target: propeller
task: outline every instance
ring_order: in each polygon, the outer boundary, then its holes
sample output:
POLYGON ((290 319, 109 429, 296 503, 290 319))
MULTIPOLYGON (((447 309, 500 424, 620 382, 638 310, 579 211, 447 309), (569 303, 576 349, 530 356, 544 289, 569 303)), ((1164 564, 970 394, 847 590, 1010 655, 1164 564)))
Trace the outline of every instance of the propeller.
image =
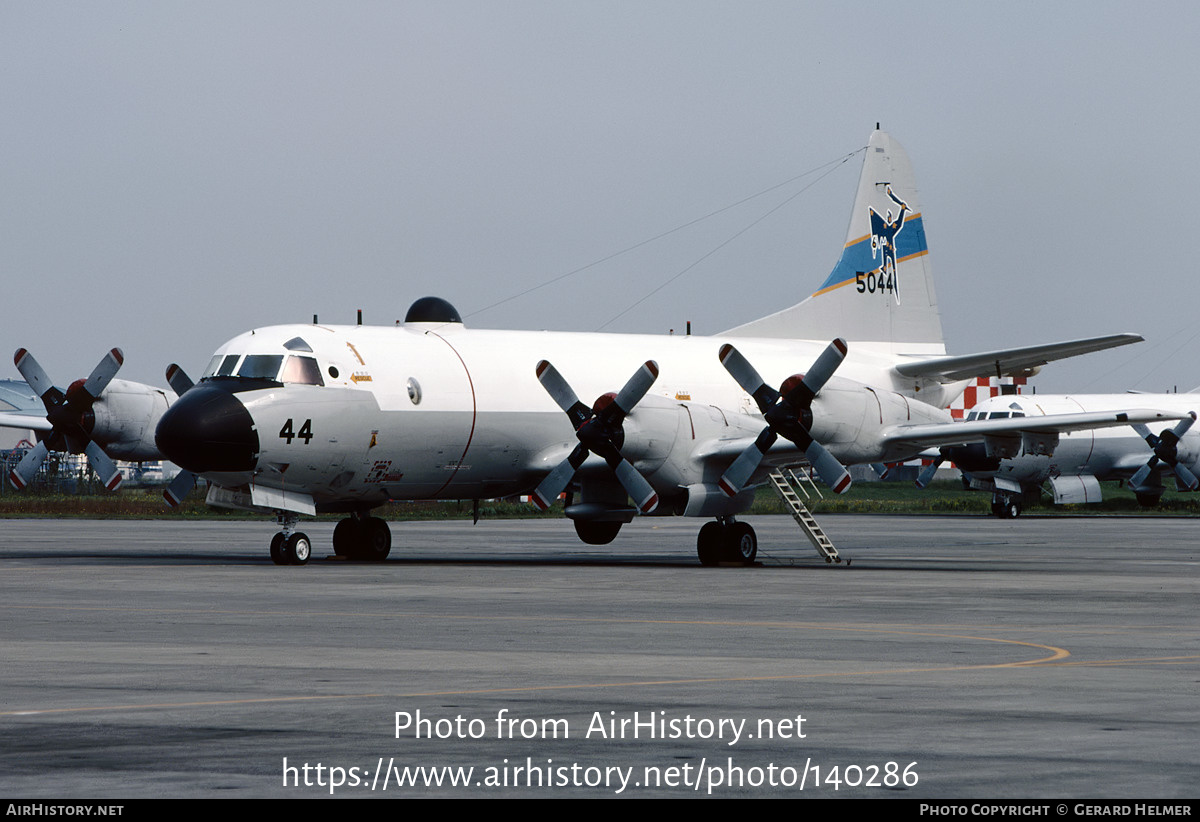
MULTIPOLYGON (((163 496, 168 505, 172 507, 177 507, 196 485, 197 475, 182 468, 164 492, 163 496)), ((193 387, 194 383, 178 364, 173 363, 166 369, 166 378, 170 386, 177 396, 181 396, 188 390, 193 387)))
POLYGON ((123 353, 115 347, 102 359, 86 380, 75 380, 64 392, 55 386, 33 355, 22 347, 14 353, 14 362, 21 375, 42 401, 47 413, 46 417, 52 426, 51 432, 34 447, 9 474, 10 483, 21 490, 31 482, 50 450, 86 454, 90 464, 107 489, 116 491, 123 478, 113 461, 90 436, 96 420, 91 408, 123 364, 123 353))
POLYGON ((658 378, 659 370, 655 361, 647 361, 635 372, 618 394, 608 393, 598 398, 591 409, 580 402, 575 392, 552 364, 544 360, 538 363, 536 371, 538 380, 556 403, 569 417, 575 429, 579 443, 567 458, 550 472, 533 493, 532 498, 537 507, 544 510, 563 492, 590 453, 596 454, 606 461, 641 513, 645 514, 654 510, 658 503, 658 497, 652 486, 619 451, 624 441, 623 421, 658 378))
POLYGON ((916 487, 920 489, 926 488, 933 479, 937 471, 940 467, 947 457, 943 451, 939 451, 938 455, 934 457, 931 463, 923 468, 915 481, 916 487))
POLYGON ((1200 480, 1185 466, 1178 462, 1178 445, 1183 436, 1196 420, 1197 416, 1195 412, 1191 412, 1189 416, 1180 421, 1173 429, 1165 430, 1157 437, 1143 424, 1136 424, 1132 426, 1151 448, 1153 455, 1148 462, 1137 471, 1130 480, 1130 485, 1136 489, 1143 486, 1160 461, 1165 464, 1174 471, 1182 487, 1189 491, 1195 491, 1200 485, 1200 480))
POLYGON ((767 384, 745 357, 730 344, 722 345, 719 354, 721 363, 742 388, 755 400, 767 423, 757 439, 741 453, 720 479, 718 485, 727 496, 734 497, 747 484, 770 448, 780 436, 793 442, 804 452, 810 463, 824 482, 837 493, 844 493, 851 485, 851 478, 844 466, 811 436, 812 414, 811 405, 814 398, 844 360, 848 349, 845 341, 839 337, 830 343, 805 375, 792 375, 777 392, 767 384))

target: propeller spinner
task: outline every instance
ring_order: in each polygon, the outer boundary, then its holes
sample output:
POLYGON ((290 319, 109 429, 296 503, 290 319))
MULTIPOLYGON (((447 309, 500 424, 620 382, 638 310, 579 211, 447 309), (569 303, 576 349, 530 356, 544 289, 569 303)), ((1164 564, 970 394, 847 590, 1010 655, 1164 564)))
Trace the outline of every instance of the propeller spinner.
POLYGON ((42 401, 47 413, 46 417, 52 426, 51 432, 34 447, 9 474, 10 483, 22 490, 32 481, 40 466, 51 450, 86 454, 92 467, 107 489, 114 490, 121 484, 122 476, 113 461, 90 436, 95 420, 92 407, 124 362, 121 349, 114 348, 102 359, 87 379, 74 381, 65 392, 56 387, 34 357, 23 347, 14 353, 14 362, 21 375, 42 401))
POLYGON ((844 466, 811 436, 812 415, 811 406, 813 400, 844 359, 848 350, 846 342, 839 338, 832 341, 805 375, 795 375, 787 379, 778 392, 769 386, 744 356, 730 344, 722 345, 719 356, 722 364, 744 390, 755 400, 767 423, 759 437, 741 453, 717 483, 727 496, 734 497, 748 483, 770 448, 780 436, 793 442, 802 450, 822 480, 837 493, 843 493, 850 487, 851 478, 844 466))
POLYGON ((539 382, 572 421, 579 443, 567 458, 548 474, 531 496, 535 505, 544 511, 563 492, 590 453, 596 454, 606 461, 641 513, 645 514, 654 510, 658 503, 658 495, 649 483, 619 451, 624 440, 623 427, 624 419, 644 396, 657 378, 659 370, 655 361, 647 361, 636 371, 619 393, 601 395, 591 409, 582 403, 566 381, 552 364, 544 360, 539 362, 536 371, 539 382))

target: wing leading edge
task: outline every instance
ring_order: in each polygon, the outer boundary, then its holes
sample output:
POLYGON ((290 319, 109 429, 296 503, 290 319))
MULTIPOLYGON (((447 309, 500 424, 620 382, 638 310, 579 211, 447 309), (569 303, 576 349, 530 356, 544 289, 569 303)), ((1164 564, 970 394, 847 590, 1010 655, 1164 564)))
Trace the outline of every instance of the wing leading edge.
POLYGON ((895 366, 896 372, 906 377, 933 379, 945 383, 987 376, 1025 376, 1052 361, 1144 341, 1142 335, 1123 333, 1047 344, 957 356, 944 356, 901 363, 895 366))
POLYGON ((946 423, 893 426, 883 432, 883 443, 892 450, 917 452, 931 447, 979 442, 987 437, 1017 436, 1023 434, 1058 434, 1100 428, 1183 419, 1189 415, 1150 409, 1124 409, 1122 410, 951 422, 946 423))

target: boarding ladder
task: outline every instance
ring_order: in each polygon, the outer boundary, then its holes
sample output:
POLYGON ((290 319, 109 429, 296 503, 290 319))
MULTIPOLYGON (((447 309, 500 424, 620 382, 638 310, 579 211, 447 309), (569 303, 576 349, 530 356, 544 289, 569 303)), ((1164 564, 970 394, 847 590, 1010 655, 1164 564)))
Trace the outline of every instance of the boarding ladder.
POLYGON ((793 487, 792 480, 801 481, 790 469, 777 469, 768 475, 777 493, 788 507, 793 517, 805 535, 819 554, 829 563, 842 561, 834 545, 817 522, 793 487))

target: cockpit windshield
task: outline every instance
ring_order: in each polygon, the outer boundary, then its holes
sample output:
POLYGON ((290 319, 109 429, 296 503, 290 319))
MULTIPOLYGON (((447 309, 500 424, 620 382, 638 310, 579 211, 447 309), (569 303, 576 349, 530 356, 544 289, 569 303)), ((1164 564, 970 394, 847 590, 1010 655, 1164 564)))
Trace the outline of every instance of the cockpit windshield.
POLYGON ((244 355, 231 354, 214 356, 201 379, 229 377, 250 380, 265 380, 273 382, 324 386, 317 360, 312 357, 276 354, 254 354, 244 355))

